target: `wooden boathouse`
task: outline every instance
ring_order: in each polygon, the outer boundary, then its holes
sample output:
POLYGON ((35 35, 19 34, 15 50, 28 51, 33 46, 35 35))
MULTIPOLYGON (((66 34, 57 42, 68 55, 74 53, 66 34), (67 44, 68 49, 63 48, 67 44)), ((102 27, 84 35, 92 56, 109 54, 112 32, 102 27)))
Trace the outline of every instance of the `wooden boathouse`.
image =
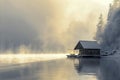
POLYGON ((100 48, 99 44, 95 41, 79 41, 75 48, 73 49, 75 50, 79 50, 79 56, 84 57, 100 57, 100 48))

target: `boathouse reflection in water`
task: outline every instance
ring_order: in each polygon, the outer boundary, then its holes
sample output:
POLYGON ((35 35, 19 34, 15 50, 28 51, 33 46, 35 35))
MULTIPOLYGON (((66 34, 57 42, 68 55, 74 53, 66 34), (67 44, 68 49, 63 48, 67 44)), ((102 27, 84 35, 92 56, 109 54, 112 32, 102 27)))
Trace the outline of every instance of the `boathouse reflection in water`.
POLYGON ((87 58, 80 58, 82 59, 75 60, 74 64, 75 68, 79 74, 90 75, 96 75, 97 76, 99 72, 100 68, 99 65, 100 67, 100 59, 94 59, 90 58, 86 59, 87 58), (77 61, 78 61, 78 62, 77 63, 77 61))

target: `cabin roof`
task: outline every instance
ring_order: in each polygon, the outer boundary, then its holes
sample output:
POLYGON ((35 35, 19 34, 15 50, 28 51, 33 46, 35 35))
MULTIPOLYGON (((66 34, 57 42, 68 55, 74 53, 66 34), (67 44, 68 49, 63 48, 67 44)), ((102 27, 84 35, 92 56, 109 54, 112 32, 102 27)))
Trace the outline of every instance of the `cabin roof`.
POLYGON ((75 50, 80 49, 100 49, 100 47, 98 43, 96 42, 98 41, 79 41, 75 48, 74 47, 75 50))

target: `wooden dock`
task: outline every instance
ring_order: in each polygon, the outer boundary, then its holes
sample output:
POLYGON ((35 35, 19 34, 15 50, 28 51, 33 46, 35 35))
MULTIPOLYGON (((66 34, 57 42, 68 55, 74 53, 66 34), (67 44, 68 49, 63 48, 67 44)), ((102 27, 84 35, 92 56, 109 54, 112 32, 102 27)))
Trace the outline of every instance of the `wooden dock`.
POLYGON ((72 55, 67 55, 67 58, 101 58, 101 56, 99 55, 90 56, 86 55, 87 56, 83 55, 85 56, 80 55, 70 54, 72 55))

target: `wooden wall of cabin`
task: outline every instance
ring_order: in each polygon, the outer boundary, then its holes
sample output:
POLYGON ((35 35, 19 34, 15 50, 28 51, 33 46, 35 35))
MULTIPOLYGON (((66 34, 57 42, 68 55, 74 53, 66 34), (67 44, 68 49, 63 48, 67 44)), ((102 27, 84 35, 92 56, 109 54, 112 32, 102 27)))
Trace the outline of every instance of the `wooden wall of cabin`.
POLYGON ((100 54, 100 50, 98 49, 81 49, 83 50, 79 50, 79 55, 88 56, 97 56, 95 55, 99 56, 100 54))

